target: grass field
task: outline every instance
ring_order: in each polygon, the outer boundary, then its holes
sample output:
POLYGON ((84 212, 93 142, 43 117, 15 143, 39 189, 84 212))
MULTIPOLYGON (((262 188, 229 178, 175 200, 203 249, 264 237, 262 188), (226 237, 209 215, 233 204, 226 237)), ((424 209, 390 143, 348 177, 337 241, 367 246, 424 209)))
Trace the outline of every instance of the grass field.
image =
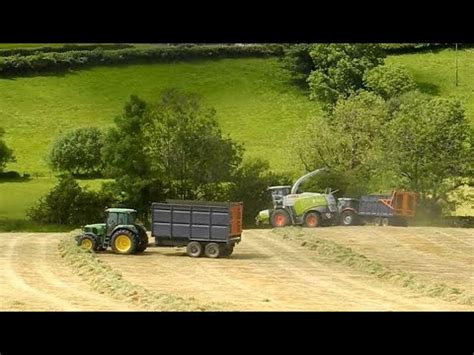
MULTIPOLYGON (((25 209, 30 206, 55 183, 56 179, 49 169, 45 159, 51 143, 58 134, 76 127, 93 126, 105 129, 113 123, 113 118, 120 113, 125 102, 131 94, 136 94, 147 100, 153 100, 162 88, 175 87, 202 94, 204 103, 216 108, 219 121, 224 133, 245 144, 247 157, 261 157, 269 160, 273 169, 282 171, 290 169, 289 161, 291 157, 286 144, 291 135, 306 124, 311 118, 322 114, 319 105, 308 100, 307 94, 289 83, 287 73, 281 69, 277 59, 231 59, 160 64, 100 67, 56 75, 43 75, 10 79, 0 79, 0 126, 6 129, 5 141, 15 152, 17 162, 9 165, 7 169, 30 174, 32 178, 29 182, 0 182, 0 220, 5 218, 16 219, 23 217, 25 209)), ((459 50, 459 87, 454 86, 455 59, 453 50, 445 50, 438 52, 390 56, 385 60, 389 63, 399 63, 405 65, 414 76, 422 90, 435 95, 460 97, 464 102, 470 122, 474 122, 474 50, 459 50)), ((97 181, 92 183, 96 188, 101 182, 97 181)))
POLYGON ((44 158, 54 137, 64 131, 81 126, 107 127, 113 122, 113 118, 120 113, 125 102, 131 94, 136 94, 148 100, 156 98, 160 90, 169 87, 176 87, 202 94, 205 103, 216 108, 219 120, 223 130, 237 140, 244 143, 250 156, 267 157, 275 168, 284 170, 286 163, 279 154, 286 152, 284 146, 289 134, 303 125, 319 111, 319 107, 286 81, 286 74, 279 67, 276 59, 231 59, 196 63, 158 64, 95 68, 58 76, 19 77, 13 80, 0 79, 0 109, 1 125, 7 129, 6 141, 15 151, 17 162, 8 167, 21 173, 27 172, 34 176, 48 176, 50 172, 44 158))
POLYGON ((390 56, 386 59, 386 63, 397 63, 405 66, 414 77, 420 89, 425 92, 433 95, 447 97, 457 97, 461 99, 464 104, 466 110, 466 114, 472 124, 474 124, 474 49, 467 49, 458 51, 458 86, 455 85, 456 52, 452 50, 447 49, 440 51, 390 56))

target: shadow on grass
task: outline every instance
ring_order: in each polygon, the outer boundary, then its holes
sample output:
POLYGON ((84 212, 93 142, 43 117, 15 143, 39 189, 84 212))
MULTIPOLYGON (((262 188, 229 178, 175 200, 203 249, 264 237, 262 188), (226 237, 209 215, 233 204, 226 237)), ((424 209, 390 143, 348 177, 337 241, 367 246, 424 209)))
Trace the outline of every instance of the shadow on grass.
POLYGON ((69 232, 74 229, 74 227, 62 225, 46 224, 39 224, 26 219, 0 219, 0 232, 22 232, 45 233, 56 233, 69 232))
POLYGON ((61 69, 45 71, 41 71, 22 73, 21 72, 15 73, 3 73, 0 75, 0 79, 6 80, 15 81, 19 78, 47 77, 55 77, 62 78, 71 75, 77 75, 78 71, 82 69, 81 66, 73 69, 67 69, 61 70, 61 69))
POLYGON ((25 174, 21 175, 15 171, 10 171, 6 172, 1 172, 0 175, 0 183, 5 182, 23 182, 30 181, 31 179, 29 174, 25 174))
POLYGON ((432 95, 439 95, 440 91, 440 90, 439 86, 431 83, 423 82, 418 82, 417 85, 421 92, 432 95))

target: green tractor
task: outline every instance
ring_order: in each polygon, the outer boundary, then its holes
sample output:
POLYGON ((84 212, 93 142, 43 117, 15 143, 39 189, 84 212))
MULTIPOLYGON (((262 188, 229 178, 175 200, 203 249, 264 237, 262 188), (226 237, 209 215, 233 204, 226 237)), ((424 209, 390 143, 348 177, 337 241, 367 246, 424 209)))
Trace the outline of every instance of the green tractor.
POLYGON ((86 249, 93 251, 104 251, 110 246, 113 252, 119 254, 133 254, 142 252, 148 247, 148 238, 145 227, 136 222, 136 210, 123 208, 110 208, 106 210, 106 219, 105 223, 91 224, 82 227, 82 234, 76 237, 77 244, 86 249))
POLYGON ((324 224, 334 224, 337 220, 337 203, 332 191, 328 191, 324 194, 309 192, 297 193, 300 184, 307 179, 327 169, 323 168, 311 172, 299 178, 293 186, 273 186, 268 188, 272 195, 273 208, 260 211, 256 219, 256 225, 266 224, 270 224, 274 227, 283 227, 291 225, 303 225, 307 227, 318 227, 324 224))

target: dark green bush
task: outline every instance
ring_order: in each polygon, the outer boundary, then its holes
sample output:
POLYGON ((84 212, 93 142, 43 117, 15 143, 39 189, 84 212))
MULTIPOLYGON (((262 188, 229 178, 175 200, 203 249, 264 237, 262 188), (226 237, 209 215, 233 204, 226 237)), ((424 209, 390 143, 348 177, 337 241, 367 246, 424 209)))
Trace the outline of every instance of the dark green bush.
POLYGON ((108 195, 88 190, 87 188, 81 188, 77 182, 71 177, 62 177, 54 188, 46 195, 40 198, 34 206, 27 211, 27 216, 34 222, 42 224, 52 224, 77 226, 88 223, 98 222, 102 221, 105 207, 111 205, 113 199, 108 195))
POLYGON ((129 44, 65 44, 64 46, 58 47, 49 47, 47 46, 35 48, 22 48, 0 49, 0 57, 12 56, 15 55, 27 56, 36 54, 41 53, 61 52, 76 51, 88 51, 96 49, 111 50, 117 49, 134 48, 134 46, 129 44))
POLYGON ((183 60, 253 57, 261 57, 278 56, 283 55, 284 45, 276 44, 258 45, 234 46, 225 45, 189 46, 182 45, 140 49, 136 48, 130 48, 114 50, 105 50, 98 48, 91 50, 76 50, 64 52, 39 53, 34 55, 22 56, 18 54, 4 57, 0 57, 0 75, 20 75, 41 72, 56 72, 85 66, 104 65, 127 63, 167 62, 183 60))

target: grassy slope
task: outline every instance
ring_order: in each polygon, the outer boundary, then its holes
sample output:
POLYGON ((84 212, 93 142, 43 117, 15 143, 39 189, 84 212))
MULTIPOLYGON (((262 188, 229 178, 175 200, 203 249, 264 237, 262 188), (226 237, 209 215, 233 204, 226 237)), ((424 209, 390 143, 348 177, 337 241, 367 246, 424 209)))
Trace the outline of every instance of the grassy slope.
POLYGON ((269 158, 273 167, 281 170, 287 168, 285 161, 279 157, 286 154, 285 143, 289 134, 298 128, 319 112, 319 107, 286 81, 286 73, 279 68, 277 59, 231 59, 195 63, 161 64, 95 68, 64 75, 17 78, 12 80, 0 79, 0 125, 7 129, 5 140, 15 151, 17 162, 9 165, 8 169, 31 174, 33 179, 26 183, 0 183, 0 217, 20 218, 27 207, 53 185, 55 181, 44 159, 54 137, 64 131, 79 126, 94 126, 105 128, 111 125, 115 116, 121 112, 124 103, 132 93, 151 101, 161 89, 172 86, 200 93, 205 103, 216 108, 222 130, 245 144, 249 156, 269 158))
MULTIPOLYGON (((17 163, 9 165, 9 169, 31 174, 34 179, 25 183, 0 183, 0 218, 22 218, 24 210, 55 183, 55 179, 48 170, 44 157, 53 138, 64 130, 80 126, 95 126, 104 128, 110 125, 130 94, 137 94, 149 100, 153 99, 160 89, 171 86, 201 93, 206 103, 216 108, 223 131, 246 145, 248 156, 257 156, 269 159, 274 169, 281 170, 287 169, 287 152, 285 146, 288 136, 321 111, 316 104, 308 101, 303 93, 288 84, 286 74, 278 66, 277 59, 230 59, 226 60, 186 63, 103 67, 55 76, 41 76, 10 79, 0 79, 0 125, 7 129, 6 142, 16 151, 17 163)), ((454 53, 451 49, 439 52, 390 56, 385 60, 389 63, 400 63, 408 68, 423 90, 436 95, 460 97, 465 104, 468 117, 474 123, 474 49, 459 51, 459 87, 454 86, 454 53)), ((85 182, 97 187, 99 182, 89 181, 85 182)))
POLYGON ((458 87, 455 86, 455 62, 456 56, 455 51, 448 49, 435 52, 429 52, 391 56, 386 59, 386 63, 395 63, 404 65, 414 77, 421 90, 429 94, 446 97, 459 97, 463 102, 466 110, 466 114, 472 124, 474 124, 474 49, 458 50, 458 87))
POLYGON ((276 169, 284 169, 286 164, 273 153, 275 149, 281 151, 288 134, 299 127, 318 111, 318 107, 285 81, 286 75, 278 66, 276 59, 231 59, 209 62, 147 65, 136 65, 125 67, 104 67, 81 71, 63 76, 40 76, 0 81, 0 113, 1 125, 7 129, 6 142, 14 149, 18 163, 9 165, 10 169, 42 176, 50 174, 44 158, 54 137, 63 131, 80 126, 94 126, 105 128, 111 124, 114 117, 121 112, 124 103, 131 94, 136 94, 148 100, 155 98, 160 90, 167 87, 176 87, 200 93, 206 103, 216 108, 223 131, 245 144, 250 155, 268 157, 276 169))

